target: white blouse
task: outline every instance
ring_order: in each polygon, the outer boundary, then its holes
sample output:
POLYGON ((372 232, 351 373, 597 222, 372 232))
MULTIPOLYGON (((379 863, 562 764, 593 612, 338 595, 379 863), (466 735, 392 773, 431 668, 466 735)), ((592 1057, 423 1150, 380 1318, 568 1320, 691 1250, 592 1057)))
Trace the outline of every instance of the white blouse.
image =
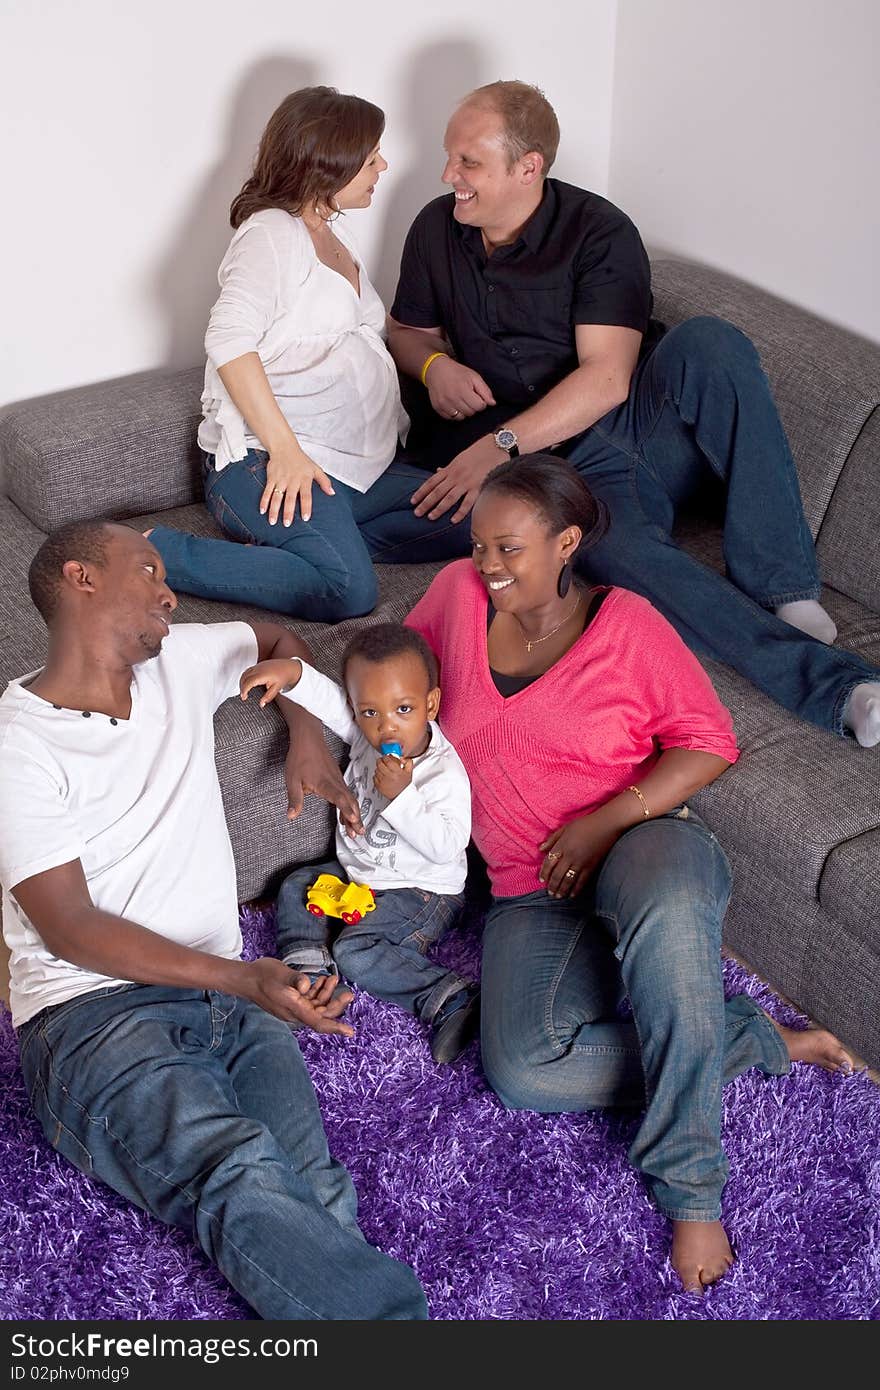
POLYGON ((257 351, 276 399, 305 453, 332 477, 364 493, 393 460, 399 438, 405 438, 410 423, 401 406, 397 371, 384 343, 385 311, 339 218, 332 229, 352 254, 359 271, 360 295, 344 276, 324 265, 301 219, 276 208, 255 213, 237 229, 218 271, 221 293, 211 312, 205 343, 208 358, 202 402, 205 414, 197 436, 200 447, 214 456, 217 470, 244 457, 248 448, 264 448, 227 394, 216 369, 246 353, 257 351))

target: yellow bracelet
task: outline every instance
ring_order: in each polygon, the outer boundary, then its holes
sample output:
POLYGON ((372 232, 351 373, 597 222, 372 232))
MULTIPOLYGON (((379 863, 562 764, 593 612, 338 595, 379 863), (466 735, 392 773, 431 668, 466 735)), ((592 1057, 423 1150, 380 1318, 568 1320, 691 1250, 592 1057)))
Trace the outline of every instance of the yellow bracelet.
POLYGON ((636 785, 632 785, 626 788, 626 790, 635 794, 638 798, 641 804, 644 818, 650 818, 651 813, 647 803, 640 789, 636 785))
POLYGON ((420 375, 421 384, 426 387, 426 379, 427 371, 433 361, 442 356, 448 356, 449 354, 443 351, 436 351, 428 356, 422 367, 420 375))

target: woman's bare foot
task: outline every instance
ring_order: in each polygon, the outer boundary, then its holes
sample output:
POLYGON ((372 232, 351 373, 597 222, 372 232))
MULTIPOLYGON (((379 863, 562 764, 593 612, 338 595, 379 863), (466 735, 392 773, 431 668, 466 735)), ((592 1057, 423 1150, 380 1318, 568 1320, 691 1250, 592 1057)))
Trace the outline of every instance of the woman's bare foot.
POLYGON ((772 1022, 784 1041, 788 1051, 790 1060, 817 1065, 828 1071, 850 1075, 855 1070, 853 1060, 839 1040, 828 1030, 813 1027, 797 1030, 786 1027, 771 1018, 772 1022))
POLYGON ((722 1278, 733 1264, 735 1257, 720 1221, 709 1222, 674 1220, 672 1224, 673 1232, 671 1262, 686 1292, 704 1293, 705 1289, 722 1278))

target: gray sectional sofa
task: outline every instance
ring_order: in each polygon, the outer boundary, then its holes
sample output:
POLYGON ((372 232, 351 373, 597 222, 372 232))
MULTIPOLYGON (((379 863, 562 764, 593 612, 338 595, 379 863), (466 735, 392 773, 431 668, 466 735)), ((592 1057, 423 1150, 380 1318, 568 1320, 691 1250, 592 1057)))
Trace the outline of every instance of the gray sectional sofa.
MULTIPOLYGON (((735 868, 735 892, 726 927, 727 947, 815 1019, 831 1027, 875 1067, 880 1060, 880 749, 868 751, 806 725, 786 713, 726 667, 707 663, 718 691, 733 713, 744 756, 738 765, 698 798, 699 809, 719 836, 735 868)), ((0 413, 0 450, 4 471, 0 534, 5 570, 0 596, 3 635, 0 674, 3 681, 38 665, 45 654, 45 633, 27 595, 26 567, 45 533, 63 522, 96 514, 136 520, 143 528, 156 520, 209 535, 216 529, 199 501, 199 464, 195 441, 202 371, 153 371, 14 404, 0 413)), ((880 348, 717 271, 684 260, 654 260, 656 314, 669 324, 699 313, 717 313, 741 327, 757 345, 773 386, 798 466, 807 516, 817 541, 829 609, 839 627, 839 642, 880 665, 880 348)), ((323 855, 333 834, 330 809, 311 796, 301 819, 288 824, 282 774, 285 741, 280 717, 230 700, 216 718, 217 759, 236 859, 241 900, 270 894, 287 865, 323 855)), ((437 566, 380 567, 380 605, 367 621, 401 619, 427 586, 437 566)), ((335 674, 338 657, 354 623, 331 627, 293 621, 327 671, 335 674)), ((719 529, 706 519, 688 518, 682 542, 709 563, 721 567, 719 529)), ((214 621, 259 612, 182 596, 178 615, 185 620, 214 621)))

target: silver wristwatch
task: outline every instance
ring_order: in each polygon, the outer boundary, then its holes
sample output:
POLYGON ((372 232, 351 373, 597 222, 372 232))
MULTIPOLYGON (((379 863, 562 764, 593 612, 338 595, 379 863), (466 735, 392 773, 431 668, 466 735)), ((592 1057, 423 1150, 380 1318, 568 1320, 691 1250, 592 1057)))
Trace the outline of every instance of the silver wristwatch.
POLYGON ((519 448, 517 435, 511 429, 504 427, 495 432, 493 436, 496 446, 500 449, 508 453, 510 458, 516 458, 519 454, 519 448))

